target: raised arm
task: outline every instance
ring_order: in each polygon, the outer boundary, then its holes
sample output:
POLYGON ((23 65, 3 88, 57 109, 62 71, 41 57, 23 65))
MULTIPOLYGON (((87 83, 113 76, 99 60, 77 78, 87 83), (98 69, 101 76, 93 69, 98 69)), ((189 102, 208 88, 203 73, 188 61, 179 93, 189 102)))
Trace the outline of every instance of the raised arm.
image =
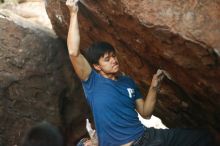
POLYGON ((143 99, 137 99, 136 102, 136 108, 139 114, 144 118, 150 118, 152 114, 156 103, 157 95, 158 90, 161 82, 164 76, 164 74, 162 70, 158 70, 156 74, 154 75, 148 92, 147 96, 145 100, 143 99))
POLYGON ((78 10, 77 0, 67 0, 66 3, 67 7, 68 6, 70 14, 70 22, 68 34, 67 41, 68 50, 71 61, 75 71, 78 76, 81 80, 87 80, 92 69, 88 62, 85 58, 80 52, 79 45, 80 47, 80 35, 79 31, 78 22, 77 16, 78 10))

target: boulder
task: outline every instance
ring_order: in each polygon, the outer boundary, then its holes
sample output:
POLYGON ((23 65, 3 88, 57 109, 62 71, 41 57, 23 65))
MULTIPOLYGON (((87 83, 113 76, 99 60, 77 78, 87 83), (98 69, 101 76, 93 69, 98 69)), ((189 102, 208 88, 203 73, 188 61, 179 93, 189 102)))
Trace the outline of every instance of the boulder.
POLYGON ((49 19, 46 12, 45 8, 45 4, 43 0, 28 0, 24 1, 20 1, 16 3, 10 3, 6 2, 0 5, 0 8, 3 9, 10 10, 14 12, 16 14, 28 20, 33 23, 34 22, 45 27, 52 29, 52 27, 49 19))
POLYGON ((73 70, 67 52, 66 43, 60 39, 50 30, 38 25, 29 22, 10 11, 4 10, 0 10, 0 91, 0 146, 8 145, 13 146, 18 145, 28 129, 37 123, 46 120, 59 127, 63 135, 71 137, 73 141, 80 138, 85 132, 82 127, 89 112, 86 103, 79 80, 73 73, 73 70), (74 125, 81 125, 82 126, 71 126, 74 125))
MULTIPOLYGON (((167 127, 207 127, 218 133, 220 132, 220 128, 219 124, 220 120, 220 68, 219 64, 220 48, 220 14, 219 16, 220 3, 216 1, 199 1, 195 0, 179 1, 165 0, 167 1, 151 0, 137 0, 133 1, 127 0, 98 0, 94 1, 88 0, 81 0, 79 3, 79 18, 81 38, 81 50, 85 49, 95 41, 106 41, 112 44, 116 48, 120 62, 122 71, 133 77, 140 86, 142 92, 146 95, 153 75, 158 68, 166 70, 171 78, 166 78, 162 85, 154 114, 160 117, 167 127)), ((66 41, 69 23, 69 14, 64 0, 46 0, 46 9, 54 30, 58 36, 66 41)))

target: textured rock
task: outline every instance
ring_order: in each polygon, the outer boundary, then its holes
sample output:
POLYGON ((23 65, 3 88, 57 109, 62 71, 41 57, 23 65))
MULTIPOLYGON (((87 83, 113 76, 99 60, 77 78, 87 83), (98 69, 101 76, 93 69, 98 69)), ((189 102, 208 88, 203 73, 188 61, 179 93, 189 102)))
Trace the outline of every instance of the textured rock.
POLYGON ((78 79, 74 76, 67 52, 65 43, 48 30, 42 29, 38 26, 26 21, 18 16, 9 11, 1 10, 0 15, 0 93, 0 146, 8 145, 13 146, 18 145, 26 130, 38 122, 45 120, 49 121, 60 127, 64 134, 70 131, 74 131, 78 134, 71 133, 67 134, 74 140, 78 138, 86 132, 81 126, 73 127, 72 124, 77 125, 84 122, 85 116, 89 112, 82 94, 81 86, 78 79))
MULTIPOLYGON (((117 50, 121 64, 121 69, 128 74, 136 79, 144 94, 146 93, 152 77, 158 68, 166 69, 173 79, 171 80, 166 79, 163 84, 155 111, 155 114, 161 118, 168 127, 207 127, 219 133, 220 129, 219 125, 220 119, 220 68, 219 64, 220 48, 220 14, 219 16, 220 5, 219 1, 201 1, 193 0, 181 1, 137 0, 133 1, 125 0, 82 0, 79 4, 79 18, 81 34, 81 48, 83 49, 89 46, 93 41, 102 40, 110 42, 117 50)), ((68 10, 64 0, 46 0, 46 8, 54 29, 58 36, 66 40, 69 18, 68 10)))
POLYGON ((16 14, 24 18, 29 21, 34 22, 43 26, 51 29, 52 27, 49 19, 46 12, 45 8, 45 4, 43 0, 29 0, 25 2, 23 1, 20 3, 5 3, 1 5, 0 6, 1 9, 5 9, 13 11, 16 14))

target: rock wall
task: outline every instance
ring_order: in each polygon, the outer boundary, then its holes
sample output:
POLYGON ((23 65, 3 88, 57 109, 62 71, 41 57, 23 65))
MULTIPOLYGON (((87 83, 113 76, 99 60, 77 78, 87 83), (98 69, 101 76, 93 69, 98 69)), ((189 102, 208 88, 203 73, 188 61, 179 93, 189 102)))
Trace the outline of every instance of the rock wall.
MULTIPOLYGON (((140 86, 143 93, 147 92, 152 76, 158 68, 164 69, 171 75, 172 79, 166 79, 162 86, 154 114, 160 117, 168 127, 207 127, 219 133, 220 129, 219 125, 220 119, 220 68, 219 64, 220 48, 220 17, 219 13, 220 5, 219 1, 201 1, 193 0, 181 1, 137 0, 133 1, 125 0, 81 0, 79 4, 79 17, 81 37, 81 48, 83 49, 89 46, 92 42, 101 40, 110 42, 116 49, 120 60, 122 70, 134 78, 140 86)), ((64 0, 46 0, 46 9, 54 29, 58 36, 65 40, 67 36, 67 32, 69 23, 69 14, 64 0)))
POLYGON ((88 116, 89 111, 82 93, 81 85, 76 77, 73 73, 66 47, 66 43, 54 35, 51 31, 40 26, 29 22, 9 11, 5 10, 0 10, 0 91, 0 146, 18 146, 26 131, 35 124, 44 120, 48 121, 59 127, 62 133, 65 137, 68 136, 72 143, 86 132, 82 123, 85 123, 85 117, 88 116))
POLYGON ((42 27, 46 27, 52 29, 52 27, 49 19, 46 12, 45 8, 45 4, 43 0, 27 0, 25 1, 19 1, 15 3, 12 3, 6 2, 0 5, 1 10, 2 9, 5 9, 13 11, 15 14, 20 16, 33 23, 34 22, 40 25, 42 25, 42 27))

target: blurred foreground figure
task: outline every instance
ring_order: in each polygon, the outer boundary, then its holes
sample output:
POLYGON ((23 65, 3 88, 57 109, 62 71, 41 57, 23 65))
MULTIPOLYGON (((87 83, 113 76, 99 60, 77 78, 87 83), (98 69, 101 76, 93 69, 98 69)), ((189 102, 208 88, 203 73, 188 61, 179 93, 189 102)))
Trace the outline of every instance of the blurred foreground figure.
POLYGON ((45 122, 41 122, 43 123, 38 124, 30 129, 27 133, 23 140, 22 145, 23 146, 63 146, 63 139, 57 128, 50 124, 51 123, 45 122))

